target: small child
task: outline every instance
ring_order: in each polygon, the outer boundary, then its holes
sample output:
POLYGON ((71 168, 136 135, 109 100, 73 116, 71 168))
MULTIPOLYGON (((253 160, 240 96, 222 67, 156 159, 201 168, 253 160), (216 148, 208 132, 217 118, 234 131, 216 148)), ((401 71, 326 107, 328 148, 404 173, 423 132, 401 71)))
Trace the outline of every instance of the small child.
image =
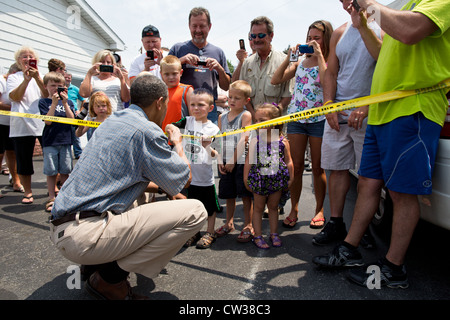
MULTIPOLYGON (((112 107, 111 103, 109 99, 105 93, 101 91, 97 91, 90 96, 89 103, 89 114, 90 120, 97 122, 104 122, 112 113, 112 107)), ((75 132, 77 137, 81 137, 83 135, 87 132, 87 140, 90 140, 96 128, 85 126, 79 126, 75 132)))
MULTIPOLYGON (((294 168, 290 153, 290 148, 288 140, 282 134, 281 126, 273 127, 259 129, 256 137, 251 140, 249 147, 249 152, 246 158, 244 169, 245 184, 247 189, 253 192, 254 200, 253 226, 255 231, 255 235, 253 241, 256 246, 261 249, 268 249, 269 247, 262 236, 262 224, 263 212, 266 201, 269 212, 270 239, 273 247, 280 247, 282 243, 277 232, 278 224, 278 204, 283 192, 286 192, 292 183, 294 176, 294 168)), ((281 117, 281 112, 280 108, 273 104, 266 103, 256 108, 255 113, 255 117, 256 123, 258 123, 281 117)))
MULTIPOLYGON (((219 209, 218 199, 215 188, 214 172, 212 166, 212 159, 218 156, 218 152, 211 147, 211 142, 204 139, 193 138, 183 139, 183 147, 187 157, 190 161, 192 180, 187 190, 187 195, 189 199, 198 199, 203 203, 208 213, 208 224, 206 233, 201 237, 200 232, 186 242, 185 247, 192 245, 197 242, 196 247, 199 249, 208 249, 215 240, 214 228, 216 215, 219 209)), ((190 98, 189 110, 191 115, 174 124, 170 124, 166 127, 173 125, 184 130, 184 134, 196 137, 211 137, 220 133, 219 128, 207 118, 208 114, 214 109, 214 97, 208 90, 199 88, 194 90, 190 98)))
MULTIPOLYGON (((236 197, 241 197, 243 202, 244 216, 244 227, 237 239, 240 242, 249 242, 253 238, 252 215, 252 193, 246 189, 243 180, 243 172, 245 160, 245 145, 248 140, 248 134, 234 135, 223 138, 223 160, 218 167, 220 177, 219 186, 219 198, 226 199, 226 223, 216 231, 217 238, 223 236, 234 230, 234 216, 236 204, 236 197)), ((218 124, 221 132, 227 132, 242 128, 252 124, 252 116, 250 112, 244 109, 245 105, 249 102, 252 90, 250 85, 245 81, 239 80, 234 82, 230 85, 228 103, 230 110, 219 116, 218 124)))
MULTIPOLYGON (((44 173, 47 177, 47 183, 49 199, 46 203, 45 212, 51 212, 56 195, 56 180, 59 172, 61 185, 67 180, 72 169, 72 156, 71 152, 72 140, 72 129, 71 125, 54 122, 45 121, 45 126, 43 130, 42 141, 44 160, 44 173)), ((49 93, 49 98, 40 99, 39 104, 40 115, 71 118, 73 119, 75 112, 73 103, 68 98, 67 88, 65 88, 65 79, 61 73, 51 72, 44 76, 44 85, 49 93), (58 92, 58 88, 64 88, 66 90, 58 92)))
POLYGON ((190 85, 181 84, 180 81, 183 71, 181 61, 175 56, 169 55, 161 60, 160 65, 161 75, 162 79, 168 87, 169 95, 169 101, 166 115, 161 128, 164 130, 167 125, 176 122, 183 118, 189 116, 189 98, 193 91, 193 87, 190 85))

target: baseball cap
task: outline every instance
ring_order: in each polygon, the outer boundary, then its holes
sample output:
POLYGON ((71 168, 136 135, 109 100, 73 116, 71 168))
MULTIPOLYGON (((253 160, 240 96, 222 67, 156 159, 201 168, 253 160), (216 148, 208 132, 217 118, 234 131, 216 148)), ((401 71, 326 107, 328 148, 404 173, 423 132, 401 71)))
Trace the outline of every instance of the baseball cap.
POLYGON ((142 38, 149 36, 158 37, 160 38, 160 34, 158 29, 152 25, 149 25, 145 27, 142 32, 142 38))

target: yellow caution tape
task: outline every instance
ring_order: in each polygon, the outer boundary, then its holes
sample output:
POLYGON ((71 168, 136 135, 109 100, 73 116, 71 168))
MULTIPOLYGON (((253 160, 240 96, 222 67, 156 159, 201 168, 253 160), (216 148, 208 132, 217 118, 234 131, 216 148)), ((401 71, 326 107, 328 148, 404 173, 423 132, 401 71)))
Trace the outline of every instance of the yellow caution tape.
POLYGON ((40 119, 45 121, 56 122, 66 124, 84 126, 96 128, 97 127, 102 123, 99 122, 91 121, 87 121, 83 120, 67 118, 63 117, 47 116, 35 114, 31 114, 15 112, 7 111, 0 110, 0 115, 13 116, 15 117, 28 118, 40 119))
MULTIPOLYGON (((279 125, 296 121, 343 111, 369 105, 385 102, 445 89, 450 89, 450 78, 438 84, 427 88, 411 90, 396 90, 369 96, 362 97, 342 102, 334 103, 315 108, 302 111, 248 126, 216 135, 208 138, 218 138, 237 134, 250 131, 279 125)), ((79 125, 97 128, 101 123, 99 122, 48 116, 33 114, 29 114, 0 110, 0 115, 14 116, 16 117, 40 119, 46 121, 55 122, 73 125, 79 125)), ((199 139, 200 137, 189 135, 182 136, 193 139, 199 139)))
POLYGON ((275 126, 290 122, 307 119, 313 117, 330 114, 330 113, 339 112, 360 107, 399 99, 411 96, 428 93, 434 91, 445 89, 450 89, 450 79, 448 79, 434 86, 426 88, 411 90, 397 90, 358 98, 342 102, 334 103, 315 108, 302 111, 266 121, 261 123, 253 124, 243 128, 225 132, 211 138, 218 138, 232 135, 254 130, 264 128, 275 126))

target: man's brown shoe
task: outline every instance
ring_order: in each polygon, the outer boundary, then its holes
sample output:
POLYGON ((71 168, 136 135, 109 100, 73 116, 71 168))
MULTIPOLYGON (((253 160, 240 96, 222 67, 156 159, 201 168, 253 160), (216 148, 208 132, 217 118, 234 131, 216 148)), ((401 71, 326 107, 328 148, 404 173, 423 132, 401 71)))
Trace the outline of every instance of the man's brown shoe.
POLYGON ((98 271, 94 272, 86 282, 85 286, 87 291, 95 298, 101 300, 149 300, 149 298, 145 296, 134 294, 128 281, 124 280, 116 284, 110 284, 103 280, 98 271))

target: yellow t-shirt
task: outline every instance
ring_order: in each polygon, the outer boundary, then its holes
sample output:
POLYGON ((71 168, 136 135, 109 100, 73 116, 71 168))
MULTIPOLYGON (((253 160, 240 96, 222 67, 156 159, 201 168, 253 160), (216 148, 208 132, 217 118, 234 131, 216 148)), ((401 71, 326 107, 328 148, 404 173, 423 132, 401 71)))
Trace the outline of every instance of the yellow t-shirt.
MULTIPOLYGON (((412 0, 401 10, 410 10, 424 14, 440 28, 436 32, 414 45, 407 45, 400 42, 387 35, 385 36, 373 78, 371 94, 375 94, 395 90, 411 90, 429 87, 450 78, 450 0, 412 0)), ((397 118, 414 114, 421 111, 426 118, 442 126, 448 109, 448 103, 445 89, 383 103, 370 105, 368 123, 372 125, 379 125, 387 123, 397 118)))

